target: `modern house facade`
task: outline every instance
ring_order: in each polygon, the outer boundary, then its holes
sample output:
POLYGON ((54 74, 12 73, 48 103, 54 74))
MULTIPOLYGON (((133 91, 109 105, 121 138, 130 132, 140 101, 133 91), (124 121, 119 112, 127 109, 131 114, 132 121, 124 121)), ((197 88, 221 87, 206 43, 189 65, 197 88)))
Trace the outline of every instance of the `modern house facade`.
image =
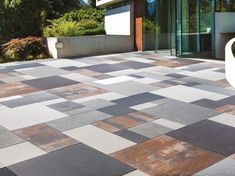
POLYGON ((129 35, 131 41, 132 39, 136 50, 142 51, 147 50, 154 50, 157 52, 179 56, 214 56, 218 58, 224 58, 224 48, 229 39, 235 37, 235 0, 97 0, 97 6, 106 7, 105 26, 107 35, 129 35))

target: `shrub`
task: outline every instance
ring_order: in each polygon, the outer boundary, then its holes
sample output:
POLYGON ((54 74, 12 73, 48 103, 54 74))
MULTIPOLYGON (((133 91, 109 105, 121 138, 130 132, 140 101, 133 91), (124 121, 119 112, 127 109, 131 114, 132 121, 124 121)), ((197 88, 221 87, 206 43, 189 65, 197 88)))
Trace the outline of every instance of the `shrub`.
POLYGON ((98 10, 93 8, 83 8, 79 10, 74 10, 68 13, 64 14, 63 18, 67 21, 73 21, 90 20, 94 20, 98 22, 103 23, 104 21, 105 10, 103 9, 98 10))
POLYGON ((79 28, 79 24, 76 22, 60 20, 54 20, 51 25, 45 28, 44 27, 43 33, 45 37, 65 37, 78 36, 82 35, 80 31, 78 30, 79 28))
POLYGON ((160 27, 155 23, 147 19, 146 18, 143 22, 143 28, 145 29, 145 33, 150 34, 155 34, 160 33, 160 27))
POLYGON ((104 10, 99 10, 88 8, 83 8, 83 9, 71 11, 60 18, 55 20, 50 20, 50 25, 49 25, 43 29, 43 35, 46 37, 68 37, 75 36, 88 35, 92 35, 105 34, 104 23, 103 24, 104 16, 104 10))
POLYGON ((47 19, 54 19, 59 17, 66 12, 78 6, 77 2, 80 2, 77 0, 0 0, 0 43, 6 42, 13 38, 17 38, 32 35, 42 35, 42 27, 47 24, 47 19))
POLYGON ((7 43, 3 44, 2 47, 2 51, 4 59, 4 61, 20 61, 27 60, 40 59, 47 58, 48 56, 47 47, 44 39, 39 37, 27 37, 25 38, 21 38, 13 39, 7 43))

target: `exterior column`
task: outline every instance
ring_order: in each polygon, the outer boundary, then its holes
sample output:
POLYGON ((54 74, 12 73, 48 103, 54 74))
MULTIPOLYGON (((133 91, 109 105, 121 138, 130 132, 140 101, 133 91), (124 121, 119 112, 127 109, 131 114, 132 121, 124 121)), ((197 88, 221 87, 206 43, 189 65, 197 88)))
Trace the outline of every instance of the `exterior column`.
POLYGON ((134 0, 135 6, 135 47, 137 51, 142 51, 143 49, 143 32, 142 28, 143 24, 142 19, 142 0, 134 0))

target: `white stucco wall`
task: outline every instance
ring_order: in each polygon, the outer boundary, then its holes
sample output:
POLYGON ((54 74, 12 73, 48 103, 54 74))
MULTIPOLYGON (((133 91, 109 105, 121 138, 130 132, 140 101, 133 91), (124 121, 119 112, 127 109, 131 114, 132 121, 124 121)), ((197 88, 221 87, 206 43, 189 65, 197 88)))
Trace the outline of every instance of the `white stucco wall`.
POLYGON ((133 35, 134 25, 134 18, 133 9, 133 5, 125 5, 127 6, 122 6, 117 8, 111 9, 106 11, 105 16, 105 26, 106 34, 109 35, 133 35))
POLYGON ((235 37, 235 12, 219 12, 215 14, 215 54, 217 58, 224 58, 225 56, 225 46, 230 39, 234 37, 235 37))

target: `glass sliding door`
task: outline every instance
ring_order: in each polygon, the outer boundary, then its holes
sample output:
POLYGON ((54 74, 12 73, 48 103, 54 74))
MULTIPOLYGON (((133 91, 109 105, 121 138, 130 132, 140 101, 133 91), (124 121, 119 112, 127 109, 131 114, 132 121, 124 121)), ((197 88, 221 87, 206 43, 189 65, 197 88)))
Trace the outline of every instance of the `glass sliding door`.
POLYGON ((195 55, 213 52, 214 48, 214 16, 215 4, 214 0, 177 0, 177 9, 178 7, 177 14, 177 53, 180 57, 180 55, 195 55))

